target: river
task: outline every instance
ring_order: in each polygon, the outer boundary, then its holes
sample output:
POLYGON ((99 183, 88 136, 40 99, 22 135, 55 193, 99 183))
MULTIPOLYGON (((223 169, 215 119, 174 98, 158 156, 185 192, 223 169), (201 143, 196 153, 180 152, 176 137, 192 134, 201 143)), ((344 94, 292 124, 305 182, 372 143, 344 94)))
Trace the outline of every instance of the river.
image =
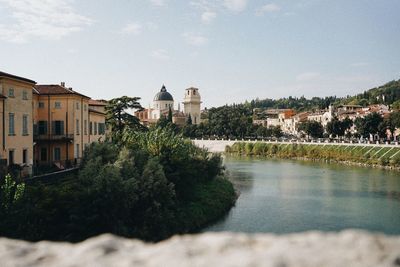
POLYGON ((239 190, 240 195, 235 206, 225 218, 203 231, 228 231, 254 233, 258 232, 282 234, 312 230, 329 231, 337 231, 350 228, 361 229, 399 235, 400 231, 400 172, 368 168, 345 166, 341 165, 289 160, 280 160, 227 157, 225 164, 232 181, 239 190))

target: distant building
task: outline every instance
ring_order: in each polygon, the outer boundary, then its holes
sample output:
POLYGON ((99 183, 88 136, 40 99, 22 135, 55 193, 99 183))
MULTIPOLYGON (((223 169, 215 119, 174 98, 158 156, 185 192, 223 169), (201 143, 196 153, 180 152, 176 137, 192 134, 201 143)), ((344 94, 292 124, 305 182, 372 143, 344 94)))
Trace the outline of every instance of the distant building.
POLYGON ((197 125, 200 124, 201 120, 200 116, 201 114, 201 96, 200 96, 198 88, 195 88, 191 87, 187 89, 186 90, 186 91, 183 104, 184 104, 184 114, 187 116, 191 116, 192 122, 192 123, 197 125))
POLYGON ((188 116, 191 116, 192 122, 194 124, 200 124, 201 120, 200 116, 201 114, 201 97, 198 89, 192 87, 185 90, 185 94, 183 103, 184 107, 183 111, 180 110, 180 104, 178 104, 178 110, 173 109, 175 105, 173 96, 169 93, 164 85, 163 85, 160 91, 154 97, 152 106, 148 108, 141 111, 135 112, 135 116, 138 117, 142 124, 147 125, 155 124, 162 116, 167 117, 171 109, 173 117, 172 118, 173 123, 179 125, 183 125, 187 122, 188 116))
POLYGON ((79 162, 87 145, 94 141, 104 141, 106 132, 104 102, 93 101, 89 97, 79 93, 70 88, 65 87, 65 82, 58 85, 36 85, 34 88, 34 96, 33 100, 34 112, 34 120, 33 120, 35 132, 34 137, 34 153, 35 163, 37 166, 54 164, 60 169, 64 169, 79 162))

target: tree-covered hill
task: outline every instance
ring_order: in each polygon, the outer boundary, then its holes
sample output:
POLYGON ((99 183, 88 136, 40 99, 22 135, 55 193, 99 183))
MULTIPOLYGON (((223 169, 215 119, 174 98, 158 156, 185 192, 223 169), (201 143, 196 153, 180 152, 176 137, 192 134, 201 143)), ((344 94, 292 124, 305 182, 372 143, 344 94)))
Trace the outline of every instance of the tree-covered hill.
POLYGON ((361 105, 376 104, 382 104, 391 105, 395 103, 400 103, 400 78, 398 81, 394 80, 383 85, 378 87, 367 90, 362 93, 352 97, 348 97, 343 99, 343 103, 348 104, 357 104, 361 105))
POLYGON ((315 97, 308 99, 303 96, 301 97, 291 97, 276 99, 267 99, 259 100, 261 99, 252 100, 248 105, 252 108, 290 108, 299 111, 306 111, 326 108, 331 104, 335 105, 346 104, 353 104, 365 106, 373 104, 379 104, 394 105, 395 108, 400 108, 400 78, 398 81, 394 80, 378 87, 367 90, 354 96, 340 97, 333 96, 323 97, 315 97))

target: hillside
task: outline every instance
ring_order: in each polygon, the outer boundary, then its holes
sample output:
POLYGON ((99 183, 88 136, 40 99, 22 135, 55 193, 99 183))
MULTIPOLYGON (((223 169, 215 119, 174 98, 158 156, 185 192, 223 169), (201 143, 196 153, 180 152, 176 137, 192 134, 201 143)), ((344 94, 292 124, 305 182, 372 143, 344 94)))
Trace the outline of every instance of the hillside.
POLYGON ((364 92, 354 96, 342 97, 331 96, 327 97, 314 97, 310 99, 303 97, 292 97, 277 99, 265 99, 261 100, 259 99, 253 100, 247 104, 254 108, 290 108, 298 111, 302 111, 327 108, 331 104, 335 105, 346 104, 353 104, 365 106, 373 104, 379 104, 394 105, 400 107, 400 78, 398 81, 394 80, 381 86, 364 91, 364 92))

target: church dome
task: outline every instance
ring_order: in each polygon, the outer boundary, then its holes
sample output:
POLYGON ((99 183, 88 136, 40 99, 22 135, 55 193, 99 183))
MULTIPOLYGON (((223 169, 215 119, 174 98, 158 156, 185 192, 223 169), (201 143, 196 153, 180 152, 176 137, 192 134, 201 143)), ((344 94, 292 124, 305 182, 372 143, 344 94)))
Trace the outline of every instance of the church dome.
POLYGON ((173 99, 172 95, 168 92, 167 91, 165 86, 163 85, 159 93, 156 94, 154 98, 154 101, 173 101, 173 99))

